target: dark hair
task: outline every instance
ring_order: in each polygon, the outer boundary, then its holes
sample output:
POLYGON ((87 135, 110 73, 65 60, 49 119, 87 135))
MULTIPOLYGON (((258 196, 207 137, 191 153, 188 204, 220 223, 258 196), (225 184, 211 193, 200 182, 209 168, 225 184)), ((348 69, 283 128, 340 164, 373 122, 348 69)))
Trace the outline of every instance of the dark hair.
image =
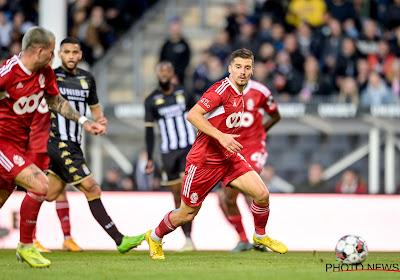
POLYGON ((60 46, 60 48, 63 44, 72 43, 70 44, 75 44, 79 46, 79 48, 81 48, 81 44, 79 40, 77 38, 71 37, 66 37, 65 39, 61 41, 60 46))
POLYGON ((247 49, 243 48, 241 49, 235 50, 231 55, 230 61, 230 65, 232 63, 234 59, 238 57, 244 59, 250 59, 252 60, 252 64, 254 64, 254 57, 253 52, 247 49))

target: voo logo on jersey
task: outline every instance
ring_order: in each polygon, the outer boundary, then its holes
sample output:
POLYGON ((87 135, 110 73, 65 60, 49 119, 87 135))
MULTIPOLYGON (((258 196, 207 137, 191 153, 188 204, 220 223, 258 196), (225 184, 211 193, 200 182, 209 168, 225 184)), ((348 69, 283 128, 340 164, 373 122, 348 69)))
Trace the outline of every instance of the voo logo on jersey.
POLYGON ((238 113, 233 113, 227 117, 226 122, 227 127, 230 128, 239 127, 243 117, 243 112, 236 112, 238 113))
POLYGON ((254 117, 252 113, 248 112, 244 112, 243 115, 243 119, 241 123, 241 127, 250 127, 254 122, 254 117))
POLYGON ((42 91, 37 94, 34 94, 28 97, 24 96, 20 98, 14 103, 13 108, 14 112, 18 115, 22 115, 26 113, 31 113, 36 110, 39 104, 39 100, 43 97, 44 91, 42 91))

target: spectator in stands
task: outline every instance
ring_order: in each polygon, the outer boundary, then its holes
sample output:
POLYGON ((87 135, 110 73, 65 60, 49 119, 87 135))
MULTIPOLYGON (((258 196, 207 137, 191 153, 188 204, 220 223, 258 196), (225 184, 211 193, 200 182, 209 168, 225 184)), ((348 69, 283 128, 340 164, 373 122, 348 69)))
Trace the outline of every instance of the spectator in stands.
POLYGON ((252 78, 257 81, 263 84, 264 85, 268 86, 269 90, 275 95, 277 94, 277 91, 273 84, 271 73, 269 72, 268 68, 264 62, 256 60, 254 63, 254 73, 252 78))
POLYGON ((400 59, 396 58, 392 63, 392 67, 390 71, 387 76, 387 81, 390 85, 393 97, 393 103, 399 104, 400 102, 400 59))
POLYGON ((282 24, 280 23, 273 23, 271 29, 271 34, 270 32, 271 38, 271 42, 273 45, 276 51, 284 50, 283 49, 283 41, 285 33, 285 30, 282 24))
POLYGON ((361 106, 365 107, 377 105, 388 104, 393 104, 393 96, 389 88, 385 82, 377 72, 372 72, 369 74, 368 83, 366 88, 361 94, 361 106))
POLYGON ((181 28, 182 28, 180 19, 174 18, 169 21, 168 32, 169 36, 165 41, 161 49, 160 56, 160 61, 167 61, 171 62, 175 69, 175 72, 180 84, 184 85, 185 76, 185 72, 189 63, 191 54, 191 50, 189 44, 183 36, 181 28))
POLYGON ((259 27, 257 32, 257 36, 260 41, 260 43, 269 42, 273 41, 272 40, 271 33, 271 29, 273 24, 273 20, 272 16, 263 14, 260 19, 259 23, 259 27))
POLYGON ((256 53, 256 57, 255 61, 261 62, 265 64, 266 69, 269 74, 274 72, 276 68, 276 63, 275 50, 272 44, 271 43, 265 42, 266 43, 262 43, 257 54, 256 53))
POLYGON ((34 26, 34 23, 28 20, 26 20, 24 14, 20 11, 19 11, 15 13, 13 17, 13 31, 16 33, 20 34, 20 37, 16 38, 12 38, 12 40, 16 40, 20 41, 21 40, 23 35, 32 27, 34 26))
POLYGON ((226 30, 222 29, 222 30, 218 31, 214 39, 214 40, 209 48, 209 52, 215 55, 220 58, 220 59, 224 64, 226 63, 228 58, 232 51, 232 48, 229 42, 229 34, 226 30))
POLYGON ((294 191, 294 187, 290 184, 281 179, 277 176, 276 177, 275 167, 272 165, 268 164, 266 165, 265 165, 260 175, 262 179, 267 187, 270 193, 291 193, 294 191))
POLYGON ((320 38, 314 33, 313 32, 310 26, 310 25, 305 22, 301 22, 295 31, 297 39, 299 45, 299 49, 302 55, 306 56, 311 54, 317 57, 319 57, 320 49, 322 48, 320 45, 320 38))
POLYGON ((356 17, 356 13, 352 3, 350 1, 346 0, 327 0, 327 9, 332 16, 338 20, 343 23, 350 19, 354 20, 356 17))
POLYGON ((339 91, 339 103, 351 103, 357 105, 359 104, 359 92, 358 87, 356 81, 353 77, 346 77, 342 80, 341 85, 339 91))
POLYGON ((302 75, 295 69, 291 63, 289 54, 285 51, 281 51, 277 54, 276 61, 276 69, 273 75, 273 83, 279 94, 279 100, 283 102, 287 102, 297 95, 301 89, 302 85, 302 75))
POLYGON ((368 191, 367 187, 356 171, 352 169, 349 169, 343 172, 340 182, 336 185, 334 189, 335 193, 349 194, 364 194, 368 193, 368 191))
POLYGON ((370 68, 371 71, 374 71, 385 77, 388 75, 392 68, 392 64, 395 58, 394 54, 391 53, 390 50, 388 42, 385 40, 381 39, 378 43, 377 48, 377 53, 375 54, 368 54, 367 58, 370 68))
POLYGON ((383 19, 383 22, 385 26, 388 30, 392 30, 400 26, 400 0, 393 0, 393 3, 389 4, 386 9, 383 19))
POLYGON ((289 55, 293 66, 296 70, 300 72, 304 72, 304 63, 305 59, 303 55, 301 54, 295 34, 291 33, 289 33, 285 35, 283 43, 283 48, 289 55))
POLYGON ((293 26, 298 27, 301 22, 306 22, 314 27, 318 27, 322 25, 323 21, 323 16, 326 10, 326 5, 324 0, 291 0, 288 7, 288 11, 286 15, 286 20, 288 24, 293 26))
POLYGON ((400 57, 400 26, 399 26, 394 29, 394 34, 393 38, 389 41, 391 50, 391 52, 395 54, 396 57, 400 57))
POLYGON ((323 39, 321 60, 323 67, 324 72, 328 74, 333 74, 336 64, 337 59, 338 59, 343 38, 342 30, 340 22, 335 18, 332 17, 328 20, 329 34, 323 39))
POLYGON ((0 47, 3 49, 7 49, 11 42, 11 36, 12 28, 13 30, 12 24, 9 20, 5 12, 1 11, 0 12, 0 47))
POLYGON ((362 28, 362 32, 360 37, 357 41, 356 45, 359 52, 364 56, 377 53, 378 44, 379 38, 379 31, 377 25, 375 21, 371 19, 366 19, 363 24, 362 28))
POLYGON ((225 28, 228 32, 230 37, 230 42, 233 43, 237 35, 240 31, 239 29, 241 24, 245 22, 248 18, 250 15, 248 4, 246 0, 239 0, 234 7, 228 6, 227 7, 227 13, 225 21, 225 28))
POLYGON ((331 190, 327 184, 323 179, 323 172, 324 170, 321 164, 317 163, 314 163, 309 166, 308 173, 308 179, 297 186, 296 187, 295 192, 298 193, 327 193, 331 192, 331 190))
POLYGON ((356 79, 359 90, 359 92, 361 92, 367 87, 369 74, 370 73, 367 59, 363 58, 359 58, 356 62, 357 63, 356 67, 357 73, 356 79))
POLYGON ((122 173, 119 167, 113 164, 106 171, 105 178, 103 178, 103 181, 101 185, 101 189, 104 191, 118 191, 122 189, 120 186, 120 182, 122 177, 122 173))
POLYGON ((282 5, 280 0, 258 0, 260 1, 256 1, 255 11, 256 15, 262 15, 261 17, 265 15, 269 16, 274 22, 278 22, 283 23, 284 21, 285 15, 285 11, 283 6, 282 5))
POLYGON ((256 24, 253 19, 249 18, 241 24, 239 29, 240 31, 233 41, 233 44, 232 49, 238 49, 245 48, 250 50, 254 53, 257 53, 260 45, 260 43, 257 37, 256 30, 256 24))
POLYGON ((349 18, 345 22, 344 21, 342 25, 344 33, 347 37, 349 37, 353 39, 357 39, 359 36, 359 31, 356 25, 356 23, 355 19, 349 18))
POLYGON ((317 101, 322 102, 331 92, 331 87, 327 79, 321 71, 319 71, 319 67, 317 59, 313 56, 310 55, 306 57, 304 65, 304 78, 302 83, 302 87, 298 94, 298 99, 304 103, 309 103, 312 99, 314 102, 317 97, 317 101))
POLYGON ((337 60, 336 65, 334 72, 333 78, 334 78, 335 87, 340 89, 342 86, 341 84, 343 79, 346 77, 356 77, 357 73, 357 62, 359 55, 356 48, 355 43, 351 38, 344 38, 342 42, 339 56, 337 60))

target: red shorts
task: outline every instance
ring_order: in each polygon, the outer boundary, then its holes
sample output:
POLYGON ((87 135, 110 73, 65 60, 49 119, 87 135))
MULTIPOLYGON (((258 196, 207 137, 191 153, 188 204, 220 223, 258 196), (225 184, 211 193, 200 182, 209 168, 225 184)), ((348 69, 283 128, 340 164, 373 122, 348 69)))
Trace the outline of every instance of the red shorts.
POLYGON ((32 152, 28 150, 25 155, 28 158, 38 167, 43 171, 47 169, 48 169, 49 163, 50 163, 50 159, 47 153, 38 153, 32 152))
POLYGON ((245 146, 240 153, 245 159, 249 162, 256 172, 260 174, 267 160, 268 156, 267 149, 266 151, 265 143, 262 142, 262 143, 245 146))
POLYGON ((189 162, 186 163, 185 175, 184 175, 182 187, 182 193, 181 197, 185 204, 192 207, 200 205, 204 200, 208 194, 219 181, 222 181, 223 185, 226 186, 232 181, 246 173, 254 170, 248 162, 239 154, 234 154, 226 163, 216 168, 199 168, 189 162))
POLYGON ((14 190, 15 186, 14 180, 21 171, 33 163, 33 162, 24 155, 24 149, 20 147, 15 145, 15 143, 11 142, 0 141, 0 189, 5 189, 11 192, 14 190))

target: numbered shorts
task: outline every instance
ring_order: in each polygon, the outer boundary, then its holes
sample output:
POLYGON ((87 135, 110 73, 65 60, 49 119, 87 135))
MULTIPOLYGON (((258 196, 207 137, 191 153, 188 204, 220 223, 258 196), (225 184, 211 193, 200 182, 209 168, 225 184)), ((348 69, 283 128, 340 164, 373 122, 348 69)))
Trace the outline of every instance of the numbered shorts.
POLYGON ((163 168, 161 185, 168 186, 176 184, 181 182, 181 178, 185 171, 186 161, 186 157, 191 147, 188 147, 184 149, 180 149, 163 154, 161 156, 163 168))
POLYGON ((14 182, 14 180, 21 171, 33 163, 31 160, 25 156, 25 152, 24 148, 18 146, 12 142, 0 141, 0 189, 4 189, 11 192, 15 189, 16 185, 14 182))
POLYGON ((219 181, 222 181, 223 185, 227 186, 230 182, 248 172, 254 170, 248 162, 239 154, 234 154, 227 162, 216 168, 199 168, 189 162, 186 165, 185 175, 183 179, 182 192, 182 199, 186 205, 193 207, 200 205, 209 193, 219 181))
POLYGON ((243 148, 240 153, 250 164, 254 169, 256 172, 260 174, 267 160, 268 156, 268 154, 264 142, 261 143, 248 145, 243 148))
POLYGON ((58 141, 51 138, 47 146, 48 152, 50 159, 50 163, 47 172, 56 176, 66 183, 72 185, 77 185, 92 176, 91 172, 87 166, 86 162, 83 155, 80 145, 74 142, 64 141, 58 141))

